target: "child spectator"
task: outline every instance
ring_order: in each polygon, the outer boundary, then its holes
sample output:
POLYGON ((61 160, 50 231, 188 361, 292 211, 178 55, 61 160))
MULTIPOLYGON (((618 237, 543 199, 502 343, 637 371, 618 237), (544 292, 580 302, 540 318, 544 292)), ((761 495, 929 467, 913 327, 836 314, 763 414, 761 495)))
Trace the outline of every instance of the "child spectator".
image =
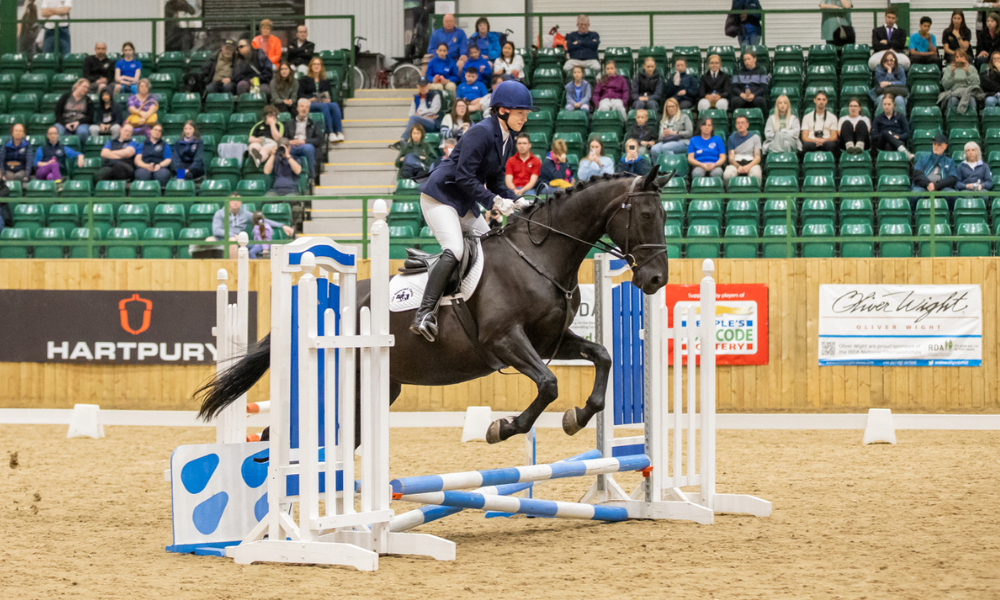
POLYGON ((468 130, 471 125, 468 102, 460 97, 455 103, 450 114, 445 115, 441 123, 440 133, 443 139, 447 139, 451 138, 457 140, 468 130))
MULTIPOLYGON (((257 242, 270 242, 273 238, 273 228, 265 219, 262 211, 255 211, 252 215, 253 228, 252 226, 253 240, 257 242)), ((269 254, 270 244, 259 243, 248 246, 249 258, 265 258, 269 254)))
POLYGON ((122 58, 117 61, 115 65, 115 95, 119 94, 124 91, 134 93, 138 92, 137 85, 141 77, 142 69, 142 65, 140 61, 135 58, 135 48, 132 42, 125 42, 122 47, 122 58))
POLYGON ((457 98, 463 99, 469 102, 476 101, 487 95, 486 86, 478 80, 478 73, 475 67, 468 67, 464 73, 465 81, 458 86, 456 93, 457 98))
POLYGON ((589 113, 591 106, 592 89, 590 83, 585 80, 583 67, 575 66, 572 72, 572 80, 566 84, 565 88, 566 96, 566 110, 581 110, 589 113))
POLYGON ((494 74, 505 74, 520 80, 524 72, 524 62, 521 56, 516 54, 515 44, 511 41, 507 41, 503 45, 500 56, 493 62, 493 70, 494 74))
POLYGON ((629 83, 623 76, 618 75, 614 60, 607 60, 605 66, 605 76, 598 81, 593 92, 593 103, 597 105, 596 111, 607 111, 614 110, 619 112, 624 122, 627 118, 626 106, 629 100, 629 83))
POLYGON ((578 179, 581 181, 589 181, 592 177, 604 174, 614 174, 614 166, 611 158, 604 155, 604 149, 603 144, 600 139, 595 138, 590 141, 589 146, 589 153, 587 157, 580 161, 578 172, 578 179))
POLYGON ((477 81, 481 83, 485 88, 489 83, 492 72, 491 61, 480 55, 480 48, 474 44, 470 44, 468 52, 468 60, 464 67, 467 73, 469 68, 475 69, 477 76, 477 81))
POLYGON ((567 161, 567 146, 565 140, 555 139, 552 143, 550 152, 546 156, 542 163, 540 174, 539 192, 545 194, 549 193, 556 188, 564 189, 572 186, 575 179, 571 167, 567 161))
POLYGON ((636 111, 636 124, 629 129, 626 135, 626 139, 636 140, 639 146, 640 154, 645 155, 657 143, 657 124, 648 122, 648 111, 645 109, 640 109, 636 111))
POLYGON ((427 65, 426 76, 431 83, 430 85, 431 89, 440 90, 445 89, 450 93, 454 94, 460 81, 458 68, 455 62, 448 55, 448 44, 442 43, 437 46, 436 55, 427 65))
POLYGON ((637 140, 633 139, 627 139, 625 146, 625 153, 620 160, 616 170, 619 173, 630 173, 636 175, 645 175, 649 170, 650 166, 647 159, 639 154, 639 144, 637 140))

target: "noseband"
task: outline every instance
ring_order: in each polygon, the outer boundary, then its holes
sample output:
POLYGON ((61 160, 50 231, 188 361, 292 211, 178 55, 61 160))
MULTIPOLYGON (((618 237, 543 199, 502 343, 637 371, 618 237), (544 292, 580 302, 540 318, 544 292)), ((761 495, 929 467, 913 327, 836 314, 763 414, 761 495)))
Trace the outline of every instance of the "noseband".
POLYGON ((644 194, 646 192, 635 192, 636 185, 644 178, 639 175, 632 183, 625 201, 615 208, 605 227, 606 232, 610 228, 610 224, 621 211, 625 211, 628 216, 625 235, 625 247, 621 252, 614 250, 609 253, 625 260, 632 270, 636 271, 659 255, 667 252, 666 244, 642 244, 632 247, 630 240, 633 202, 633 198, 644 194), (635 250, 656 250, 640 262, 636 262, 635 250))

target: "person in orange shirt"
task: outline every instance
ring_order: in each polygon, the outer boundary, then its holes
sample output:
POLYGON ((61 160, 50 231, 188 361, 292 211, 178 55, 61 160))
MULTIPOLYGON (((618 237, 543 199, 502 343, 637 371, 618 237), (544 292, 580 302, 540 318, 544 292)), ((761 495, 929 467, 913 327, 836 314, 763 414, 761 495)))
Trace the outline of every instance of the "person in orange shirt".
POLYGON ((263 19, 260 24, 260 35, 256 36, 252 41, 252 46, 257 49, 263 50, 271 62, 276 66, 279 64, 282 56, 282 46, 281 42, 276 36, 272 36, 273 22, 269 19, 263 19))

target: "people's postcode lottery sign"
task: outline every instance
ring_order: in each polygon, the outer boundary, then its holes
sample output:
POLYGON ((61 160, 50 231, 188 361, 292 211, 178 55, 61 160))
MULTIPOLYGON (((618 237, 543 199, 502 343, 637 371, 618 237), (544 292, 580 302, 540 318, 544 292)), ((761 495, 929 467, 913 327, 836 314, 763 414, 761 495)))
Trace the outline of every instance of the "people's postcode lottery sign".
MULTIPOLYGON (((763 365, 768 363, 768 287, 763 284, 717 284, 716 289, 716 337, 715 344, 717 365, 763 365)), ((690 308, 697 314, 696 327, 700 327, 700 285, 666 285, 666 303, 668 311, 668 325, 676 328, 675 317, 679 306, 681 316, 690 308)), ((674 344, 670 343, 669 348, 670 361, 672 365, 674 344)), ((700 336, 696 340, 696 353, 700 357, 700 336)), ((683 316, 679 325, 684 328, 688 325, 683 316)), ((687 344, 682 344, 682 349, 686 361, 687 344)))

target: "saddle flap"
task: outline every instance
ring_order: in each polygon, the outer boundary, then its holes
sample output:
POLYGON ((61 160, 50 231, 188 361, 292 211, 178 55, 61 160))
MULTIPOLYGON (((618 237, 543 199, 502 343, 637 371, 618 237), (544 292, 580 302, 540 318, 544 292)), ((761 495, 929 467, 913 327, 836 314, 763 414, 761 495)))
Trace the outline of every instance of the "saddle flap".
MULTIPOLYGON (((463 238, 464 254, 458 268, 454 273, 445 290, 445 295, 454 295, 460 291, 462 282, 475 264, 479 254, 480 248, 477 235, 467 235, 463 238)), ((407 256, 399 272, 405 275, 411 275, 428 272, 441 257, 441 253, 431 254, 418 249, 406 248, 407 256)))

